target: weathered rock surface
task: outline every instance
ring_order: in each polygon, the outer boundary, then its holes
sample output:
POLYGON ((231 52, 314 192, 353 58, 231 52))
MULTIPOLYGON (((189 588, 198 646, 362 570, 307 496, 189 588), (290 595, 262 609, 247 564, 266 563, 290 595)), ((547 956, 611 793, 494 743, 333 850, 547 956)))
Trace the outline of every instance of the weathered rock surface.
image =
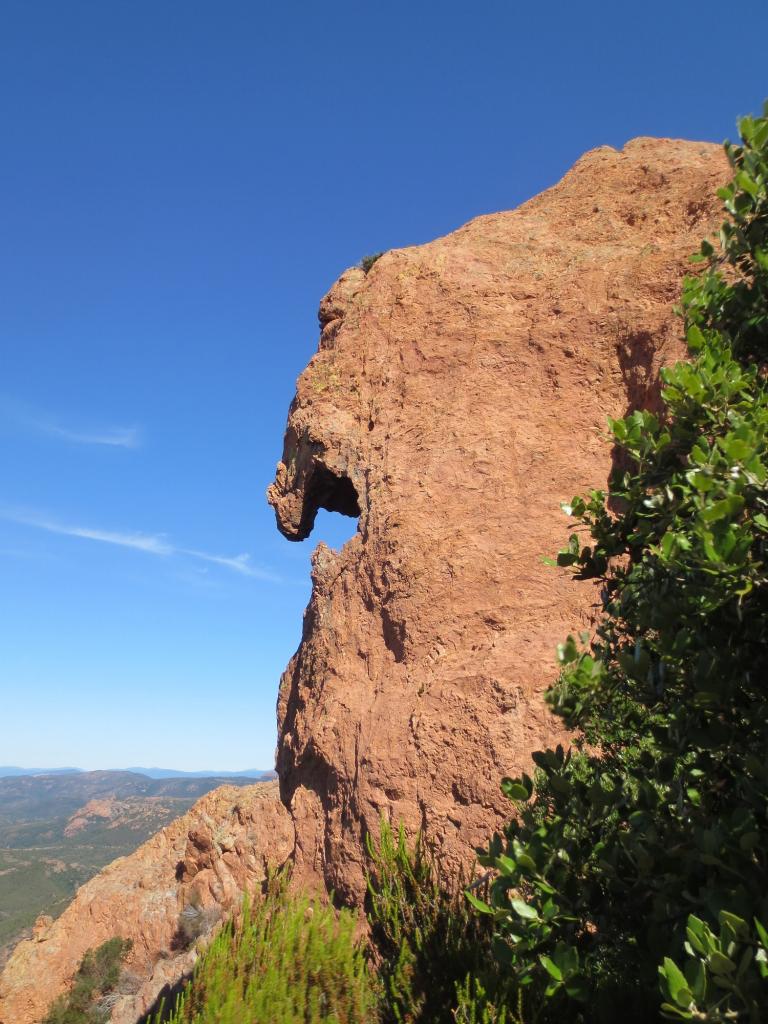
POLYGON ((80 889, 72 903, 56 921, 39 918, 31 939, 20 942, 0 977, 0 1024, 39 1024, 52 1001, 67 987, 85 952, 116 935, 133 940, 133 948, 125 964, 136 980, 136 991, 119 997, 112 1015, 113 1024, 132 1024, 152 1006, 163 988, 173 985, 191 969, 196 951, 173 949, 182 909, 198 904, 210 924, 237 905, 243 891, 254 889, 264 878, 267 866, 283 864, 295 845, 291 820, 279 799, 276 782, 243 787, 224 786, 205 795, 187 813, 162 830, 131 855, 114 861, 80 889))
POLYGON ((268 492, 282 533, 297 541, 309 535, 318 507, 360 517, 358 532, 339 552, 320 544, 313 560, 313 590, 300 647, 282 678, 279 701, 279 771, 282 796, 295 822, 297 868, 355 901, 363 891, 362 836, 383 815, 427 830, 450 867, 467 860, 511 810, 498 791, 501 776, 529 768, 531 751, 558 738, 558 728, 539 696, 555 674, 554 648, 568 633, 588 625, 596 593, 540 561, 563 545, 568 527, 558 503, 606 480, 612 456, 605 435, 606 418, 656 401, 658 368, 684 354, 680 323, 673 314, 689 255, 720 221, 715 190, 728 176, 719 146, 638 138, 620 151, 602 147, 584 156, 558 185, 514 211, 485 216, 428 245, 387 252, 365 273, 358 268, 345 272, 320 304, 320 348, 299 380, 275 482, 268 492))

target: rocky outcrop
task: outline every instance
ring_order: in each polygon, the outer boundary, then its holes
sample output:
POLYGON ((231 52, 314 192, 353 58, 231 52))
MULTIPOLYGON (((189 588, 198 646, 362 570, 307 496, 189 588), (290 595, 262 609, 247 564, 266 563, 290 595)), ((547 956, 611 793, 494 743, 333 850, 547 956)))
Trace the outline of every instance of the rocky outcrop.
POLYGON ((279 798, 276 782, 243 787, 225 786, 206 794, 185 814, 141 846, 133 855, 116 860, 80 889, 72 903, 56 921, 40 918, 30 939, 20 942, 0 977, 0 1024, 39 1024, 52 1001, 66 989, 86 950, 116 935, 133 940, 126 967, 133 981, 130 991, 119 996, 111 1018, 114 1024, 132 1024, 153 1005, 160 992, 176 984, 192 968, 197 952, 179 940, 180 914, 192 907, 208 928, 238 905, 242 892, 254 890, 264 878, 268 865, 277 866, 286 860, 294 845, 293 826, 279 798))
POLYGON ((297 869, 356 901, 363 891, 362 837, 384 815, 427 830, 449 868, 465 861, 511 810, 498 793, 501 776, 529 768, 531 751, 558 738, 559 726, 547 713, 540 694, 554 676, 554 646, 570 632, 589 626, 595 591, 540 561, 563 545, 568 527, 558 503, 587 488, 605 485, 611 462, 605 419, 658 400, 658 367, 683 355, 680 324, 673 313, 689 255, 720 221, 715 189, 728 177, 725 158, 715 145, 638 138, 619 152, 605 146, 584 156, 558 185, 512 212, 485 216, 428 245, 387 252, 369 270, 346 271, 320 304, 320 348, 299 380, 275 482, 268 493, 281 531, 293 541, 308 537, 319 507, 359 518, 357 534, 338 552, 320 544, 313 555, 313 588, 300 647, 282 678, 279 701, 279 771, 282 797, 295 822, 297 869))
POLYGON ((95 820, 109 820, 115 817, 117 801, 108 797, 107 799, 92 799, 70 816, 63 832, 65 837, 70 838, 84 829, 95 820))

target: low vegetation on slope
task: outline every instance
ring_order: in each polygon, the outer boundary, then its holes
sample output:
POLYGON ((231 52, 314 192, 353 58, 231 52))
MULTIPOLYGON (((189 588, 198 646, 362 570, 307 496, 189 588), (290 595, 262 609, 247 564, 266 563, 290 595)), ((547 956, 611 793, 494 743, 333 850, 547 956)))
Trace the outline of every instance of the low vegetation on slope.
POLYGON ((375 1019, 378 996, 361 946, 355 941, 357 917, 346 909, 337 914, 332 908, 288 893, 285 876, 272 880, 264 899, 253 904, 245 903, 239 923, 230 922, 212 942, 195 971, 193 981, 180 996, 170 1018, 160 1011, 156 1021, 167 1019, 173 1024, 201 1024, 208 1021, 220 1024, 239 1024, 274 1021, 290 1024, 336 1021, 342 1024, 375 1019))
POLYGON ((161 1007, 151 1024, 318 1024, 325 1021, 343 1024, 431 1024, 443 1021, 470 1024, 516 1024, 517 1018, 503 1008, 496 1017, 475 1014, 487 985, 498 995, 516 996, 494 972, 488 976, 493 932, 487 921, 475 915, 459 887, 441 884, 433 857, 419 840, 411 849, 402 830, 395 836, 383 821, 380 843, 368 842, 369 866, 368 932, 358 914, 289 893, 286 875, 271 880, 263 900, 246 904, 238 922, 230 922, 202 954, 191 981, 172 1007, 161 1007))

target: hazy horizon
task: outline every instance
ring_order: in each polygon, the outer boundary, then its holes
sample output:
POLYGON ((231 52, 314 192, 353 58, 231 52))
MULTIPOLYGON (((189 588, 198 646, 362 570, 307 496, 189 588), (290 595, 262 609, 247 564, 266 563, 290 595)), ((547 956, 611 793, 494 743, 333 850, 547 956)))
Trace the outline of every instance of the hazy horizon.
POLYGON ((36 767, 17 765, 0 765, 0 777, 6 777, 4 773, 17 772, 21 774, 47 774, 86 773, 100 771, 118 772, 123 771, 140 773, 153 772, 170 772, 188 775, 201 775, 207 777, 215 777, 221 775, 233 775, 245 777, 252 773, 274 773, 275 768, 244 768, 237 770, 223 768, 217 769, 186 768, 182 769, 157 766, 135 766, 93 765, 86 767, 69 765, 36 767))

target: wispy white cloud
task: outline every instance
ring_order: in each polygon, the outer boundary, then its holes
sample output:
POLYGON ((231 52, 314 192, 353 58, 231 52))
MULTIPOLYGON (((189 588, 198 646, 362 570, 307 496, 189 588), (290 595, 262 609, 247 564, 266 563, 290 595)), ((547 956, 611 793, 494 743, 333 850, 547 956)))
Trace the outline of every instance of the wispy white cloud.
POLYGON ((117 531, 66 524, 49 517, 10 508, 0 508, 0 518, 47 532, 138 550, 148 554, 164 557, 183 556, 218 565, 242 575, 268 582, 279 583, 283 582, 282 578, 252 563, 250 555, 245 554, 229 557, 196 550, 178 547, 169 542, 164 535, 117 531))
POLYGON ((66 441, 80 444, 119 447, 131 449, 139 447, 141 440, 141 435, 139 429, 135 427, 127 428, 116 428, 99 432, 81 432, 68 429, 52 422, 38 421, 34 425, 37 429, 49 436, 56 437, 66 441))
POLYGON ((109 531, 64 524, 48 518, 7 509, 1 509, 0 516, 4 519, 57 534, 71 536, 131 548, 158 555, 171 555, 175 549, 166 542, 162 536, 137 533, 109 531))
POLYGON ((183 553, 204 561, 223 566, 243 575, 269 582, 282 582, 282 578, 253 564, 250 555, 242 554, 232 557, 218 556, 191 549, 182 549, 183 553))
POLYGON ((0 400, 0 414, 8 421, 24 430, 74 444, 114 447, 130 449, 138 448, 141 443, 141 432, 137 426, 124 427, 90 428, 79 429, 61 422, 58 418, 3 396, 0 400))

